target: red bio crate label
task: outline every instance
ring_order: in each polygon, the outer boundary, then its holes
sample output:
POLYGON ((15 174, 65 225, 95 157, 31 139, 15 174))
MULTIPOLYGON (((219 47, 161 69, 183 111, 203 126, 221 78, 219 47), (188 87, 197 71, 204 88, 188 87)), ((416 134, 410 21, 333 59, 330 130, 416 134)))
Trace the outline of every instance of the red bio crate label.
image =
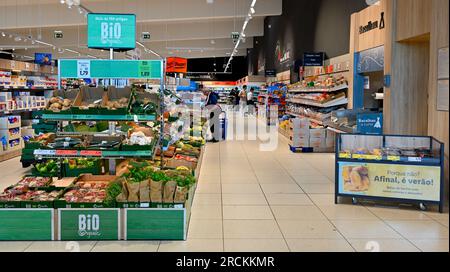
POLYGON ((102 156, 102 151, 90 150, 83 150, 85 151, 81 151, 80 154, 82 156, 96 156, 98 157, 102 156))
POLYGON ((76 150, 56 150, 56 155, 59 156, 76 156, 78 153, 78 151, 76 150))

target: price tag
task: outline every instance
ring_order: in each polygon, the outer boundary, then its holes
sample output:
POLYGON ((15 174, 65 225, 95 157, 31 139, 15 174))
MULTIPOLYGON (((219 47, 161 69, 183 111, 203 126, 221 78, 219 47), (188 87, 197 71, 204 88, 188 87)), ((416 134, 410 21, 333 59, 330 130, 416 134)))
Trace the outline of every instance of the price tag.
POLYGON ((401 160, 400 156, 387 156, 387 160, 392 161, 400 161, 401 160))
POLYGON ((76 150, 56 150, 56 155, 59 156, 74 156, 78 155, 78 151, 76 150))
POLYGON ((150 204, 148 203, 140 203, 140 208, 149 208, 150 206, 150 204))
POLYGON ((43 155, 52 156, 56 154, 56 151, 54 150, 34 150, 34 155, 43 155))
POLYGON ((77 72, 78 78, 90 78, 90 60, 78 60, 77 63, 77 72))
POLYGON ((84 151, 80 151, 80 155, 83 156, 90 156, 101 157, 102 155, 102 151, 92 150, 82 150, 84 151))
POLYGON ((175 203, 174 208, 179 209, 185 208, 183 206, 183 204, 176 204, 175 203))
POLYGON ((134 122, 137 122, 135 123, 139 122, 138 117, 137 115, 136 115, 133 116, 134 122))
POLYGON ((63 147, 67 148, 68 147, 70 146, 70 143, 68 142, 63 142, 63 147))
POLYGON ((354 159, 364 159, 364 156, 366 155, 358 154, 353 154, 352 157, 354 159))
POLYGON ((422 160, 422 158, 420 157, 408 157, 408 161, 411 162, 421 162, 422 160))

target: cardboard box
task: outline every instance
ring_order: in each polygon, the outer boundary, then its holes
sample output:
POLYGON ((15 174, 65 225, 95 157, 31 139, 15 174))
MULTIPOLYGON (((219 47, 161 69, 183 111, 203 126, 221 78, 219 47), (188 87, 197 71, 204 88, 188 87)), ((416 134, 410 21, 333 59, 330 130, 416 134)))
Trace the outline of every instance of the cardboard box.
POLYGON ((324 137, 318 137, 320 138, 315 137, 311 137, 309 143, 309 147, 318 148, 326 148, 326 138, 324 137))
POLYGON ((293 128, 295 129, 290 129, 290 136, 295 137, 300 137, 305 138, 310 137, 310 133, 309 129, 297 129, 293 128))
POLYGON ((326 129, 324 128, 316 128, 314 129, 310 129, 309 131, 311 139, 312 138, 321 138, 325 139, 326 137, 326 129))
POLYGON ((290 145, 293 147, 309 147, 309 137, 290 137, 290 145))
POLYGON ((309 119, 303 118, 296 118, 294 119, 290 119, 290 127, 293 129, 309 129, 310 125, 310 123, 309 119))

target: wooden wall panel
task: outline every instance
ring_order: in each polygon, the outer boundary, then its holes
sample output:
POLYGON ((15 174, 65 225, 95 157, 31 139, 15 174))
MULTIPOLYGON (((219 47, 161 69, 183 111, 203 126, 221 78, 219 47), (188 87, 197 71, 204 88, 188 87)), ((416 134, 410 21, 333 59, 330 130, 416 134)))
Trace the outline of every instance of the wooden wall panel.
MULTIPOLYGON (((357 41, 355 41, 355 51, 360 52, 369 49, 381 46, 385 43, 385 28, 383 29, 378 28, 362 34, 359 34, 359 27, 367 25, 369 22, 373 22, 378 21, 380 24, 381 17, 381 13, 384 12, 384 0, 381 0, 379 5, 370 6, 357 14, 358 18, 354 26, 356 29, 356 33, 355 31, 357 41)), ((385 21, 385 25, 387 25, 391 22, 385 21)))
POLYGON ((392 49, 391 70, 392 80, 390 99, 390 113, 389 117, 390 123, 390 131, 387 132, 393 134, 414 135, 428 135, 428 107, 426 102, 428 98, 429 51, 430 50, 429 43, 425 42, 419 43, 400 43, 394 42, 392 49))
POLYGON ((409 40, 410 39, 423 36, 430 32, 431 24, 431 4, 429 0, 397 0, 397 10, 396 14, 397 22, 396 26, 397 28, 397 33, 396 40, 399 41, 409 40))
POLYGON ((445 143, 445 154, 446 160, 445 164, 446 168, 446 182, 448 186, 449 174, 448 168, 449 162, 449 112, 437 111, 437 78, 438 56, 438 52, 439 48, 449 47, 449 0, 432 0, 430 4, 432 9, 431 22, 430 47, 430 67, 429 90, 429 96, 428 103, 429 107, 428 114, 428 134, 445 143))

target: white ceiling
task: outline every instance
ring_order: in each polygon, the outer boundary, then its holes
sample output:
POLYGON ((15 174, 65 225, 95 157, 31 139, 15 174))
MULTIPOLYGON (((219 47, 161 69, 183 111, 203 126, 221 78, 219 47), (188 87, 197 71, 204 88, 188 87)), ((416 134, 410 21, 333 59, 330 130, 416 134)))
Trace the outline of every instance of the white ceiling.
MULTIPOLYGON (((142 43, 148 48, 164 56, 174 55, 189 58, 216 57, 226 57, 233 51, 234 44, 231 38, 231 31, 240 32, 252 0, 214 0, 211 5, 204 0, 81 0, 81 5, 92 12, 107 13, 132 13, 137 15, 137 41, 142 31, 150 32, 152 40, 142 43)), ((80 57, 76 53, 58 50, 60 48, 69 49, 81 53, 81 57, 88 55, 104 58, 109 56, 109 52, 97 50, 91 50, 86 47, 86 17, 75 7, 70 9, 58 0, 0 0, 0 31, 31 37, 56 46, 56 50, 50 46, 34 43, 30 39, 17 41, 12 38, 0 36, 0 49, 15 49, 15 54, 33 56, 35 52, 50 52, 54 54, 54 58, 69 58, 80 57), (64 39, 54 39, 53 34, 55 30, 63 31, 64 39)), ((246 30, 246 40, 239 45, 237 56, 246 55, 247 49, 253 47, 253 36, 264 36, 264 17, 280 15, 282 11, 282 0, 256 0, 255 13, 246 30)), ((154 56, 141 50, 142 58, 149 59, 154 58, 154 56)), ((116 58, 125 58, 125 54, 116 54, 116 58)))

